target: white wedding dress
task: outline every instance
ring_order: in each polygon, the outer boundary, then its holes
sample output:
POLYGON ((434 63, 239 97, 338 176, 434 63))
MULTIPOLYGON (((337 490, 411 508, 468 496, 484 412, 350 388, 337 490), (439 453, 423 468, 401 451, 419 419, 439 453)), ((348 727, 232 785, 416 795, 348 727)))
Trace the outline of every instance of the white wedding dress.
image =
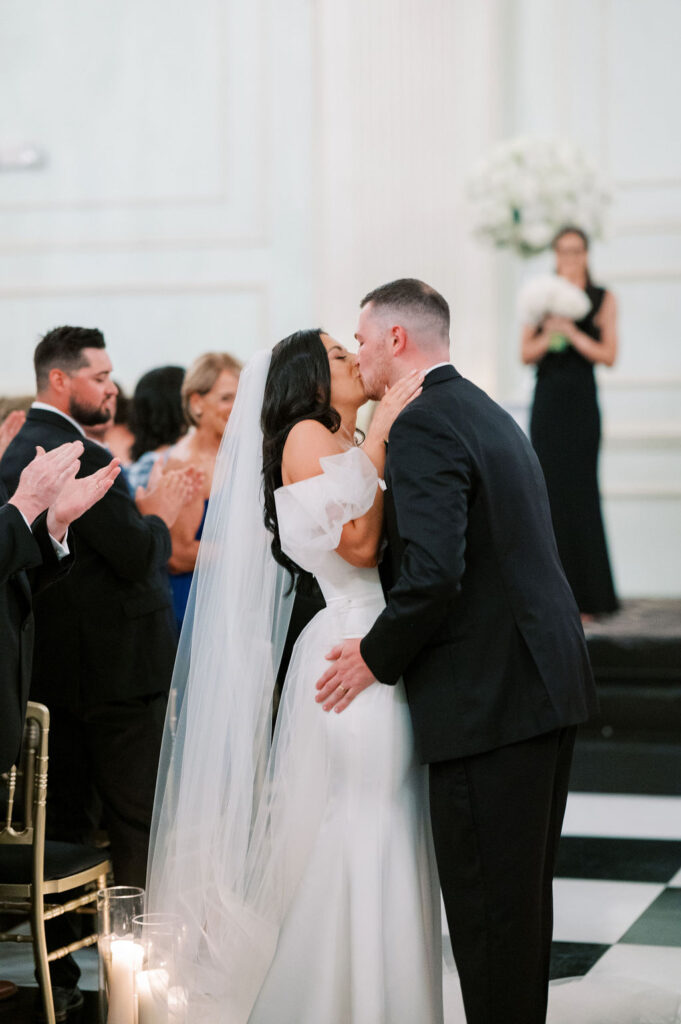
POLYGON ((426 771, 415 759, 411 723, 403 686, 374 685, 361 693, 343 713, 325 712, 315 701, 315 683, 329 665, 324 656, 344 638, 364 636, 385 604, 377 569, 354 568, 336 553, 343 524, 370 509, 378 482, 375 467, 360 449, 322 459, 323 474, 279 489, 275 495, 282 548, 299 566, 315 574, 327 603, 301 635, 295 647, 283 692, 278 716, 291 738, 288 750, 280 751, 275 734, 273 752, 278 772, 296 774, 302 767, 314 784, 310 802, 316 836, 309 837, 310 822, 299 821, 308 851, 296 891, 280 931, 275 956, 248 1022, 252 1024, 439 1024, 442 1019, 440 898, 429 827, 426 771))

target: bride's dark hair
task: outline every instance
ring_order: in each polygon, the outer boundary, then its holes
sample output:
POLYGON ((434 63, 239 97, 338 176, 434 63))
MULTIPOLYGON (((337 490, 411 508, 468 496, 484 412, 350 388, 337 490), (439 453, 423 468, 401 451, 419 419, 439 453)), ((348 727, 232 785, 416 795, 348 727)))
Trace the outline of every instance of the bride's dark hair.
POLYGON ((330 404, 331 380, 328 356, 321 338, 322 329, 299 330, 282 340, 273 348, 266 382, 261 415, 263 446, 264 518, 265 526, 273 535, 271 546, 274 559, 291 573, 293 583, 301 570, 281 549, 274 496, 274 491, 282 485, 281 466, 283 449, 290 430, 300 421, 311 419, 319 422, 335 433, 341 425, 340 415, 330 404))

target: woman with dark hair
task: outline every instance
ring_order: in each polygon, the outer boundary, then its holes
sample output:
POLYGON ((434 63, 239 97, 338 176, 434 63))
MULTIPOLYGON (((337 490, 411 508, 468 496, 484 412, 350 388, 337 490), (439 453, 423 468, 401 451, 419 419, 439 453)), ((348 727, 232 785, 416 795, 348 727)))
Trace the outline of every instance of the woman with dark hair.
MULTIPOLYGON (((264 502, 266 527, 273 533, 272 552, 276 560, 295 578, 301 569, 282 551, 277 521, 275 495, 277 489, 307 475, 319 474, 318 460, 326 454, 337 454, 353 447, 357 439, 356 425, 357 409, 367 401, 355 357, 320 330, 299 331, 278 344, 273 350, 262 409, 264 502), (287 453, 286 468, 284 464, 284 449, 287 453)), ((364 550, 354 534, 351 546, 353 564, 375 565, 376 547, 380 538, 382 518, 382 495, 377 491, 375 496, 376 516, 367 515, 361 526, 367 533, 367 562, 360 562, 364 550)), ((380 414, 361 447, 374 463, 378 472, 382 472, 385 460, 384 439, 384 414, 380 414)), ((356 527, 349 525, 348 534, 356 527)))
POLYGON ((592 283, 588 265, 588 236, 578 227, 564 227, 553 241, 557 274, 586 292, 592 307, 582 320, 574 322, 564 317, 547 316, 539 328, 525 325, 522 333, 521 356, 524 363, 536 365, 536 382, 530 422, 530 437, 544 472, 558 548, 565 572, 585 623, 595 615, 615 612, 618 606, 613 583, 601 511, 597 472, 601 430, 594 364, 614 365, 617 353, 617 318, 615 298, 612 293, 592 283), (562 348, 554 346, 556 334, 566 340, 562 348))
POLYGON ((133 494, 139 486, 146 487, 153 467, 158 458, 186 432, 187 427, 182 410, 181 389, 185 370, 180 366, 169 365, 150 370, 139 379, 132 398, 129 424, 134 436, 131 452, 133 463, 125 472, 133 494))
POLYGON ((218 463, 176 670, 177 708, 161 764, 148 888, 150 910, 177 913, 183 922, 182 984, 190 993, 190 1019, 238 1024, 415 1024, 442 1024, 439 893, 428 820, 425 769, 418 764, 404 687, 373 687, 359 695, 344 715, 325 714, 313 697, 326 652, 344 637, 362 635, 385 604, 377 567, 382 532, 385 444, 393 419, 420 390, 422 374, 415 372, 394 385, 379 403, 365 438, 356 431, 357 411, 367 400, 356 357, 321 330, 298 331, 247 365, 218 463), (271 750, 269 745, 271 696, 291 598, 291 581, 303 570, 315 573, 327 603, 298 638, 286 678, 271 750))

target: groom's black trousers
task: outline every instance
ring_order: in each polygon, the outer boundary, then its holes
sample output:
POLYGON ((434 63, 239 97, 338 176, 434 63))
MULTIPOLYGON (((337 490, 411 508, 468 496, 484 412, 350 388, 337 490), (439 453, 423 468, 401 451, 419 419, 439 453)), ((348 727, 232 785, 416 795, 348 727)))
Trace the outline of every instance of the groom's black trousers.
POLYGON ((571 726, 481 754, 430 765, 430 801, 436 857, 455 959, 460 978, 468 1024, 545 1024, 552 929, 552 879, 568 790, 568 782, 576 729, 571 726))

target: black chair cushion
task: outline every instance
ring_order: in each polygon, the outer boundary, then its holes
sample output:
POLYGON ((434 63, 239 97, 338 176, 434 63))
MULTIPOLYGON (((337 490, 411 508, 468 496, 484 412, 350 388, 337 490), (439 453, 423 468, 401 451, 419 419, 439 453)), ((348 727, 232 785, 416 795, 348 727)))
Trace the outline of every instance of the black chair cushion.
MULTIPOLYGON (((66 877, 86 870, 106 860, 108 852, 93 847, 57 841, 46 841, 45 846, 45 858, 44 881, 50 881, 66 877)), ((0 884, 30 884, 32 865, 32 847, 28 845, 22 846, 0 845, 0 884)))

